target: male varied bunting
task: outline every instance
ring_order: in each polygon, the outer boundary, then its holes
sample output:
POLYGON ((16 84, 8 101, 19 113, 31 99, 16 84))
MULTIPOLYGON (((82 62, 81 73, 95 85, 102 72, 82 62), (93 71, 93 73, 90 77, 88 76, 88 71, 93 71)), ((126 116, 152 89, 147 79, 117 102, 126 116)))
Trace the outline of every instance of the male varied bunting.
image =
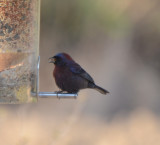
POLYGON ((53 75, 55 79, 55 81, 57 85, 62 91, 62 92, 65 91, 69 93, 78 93, 79 90, 87 88, 95 89, 101 93, 104 94, 110 93, 108 91, 98 86, 94 83, 94 81, 90 75, 78 64, 67 54, 65 53, 59 53, 54 56, 48 59, 50 60, 49 63, 54 63, 55 65, 55 67, 53 71, 53 75))

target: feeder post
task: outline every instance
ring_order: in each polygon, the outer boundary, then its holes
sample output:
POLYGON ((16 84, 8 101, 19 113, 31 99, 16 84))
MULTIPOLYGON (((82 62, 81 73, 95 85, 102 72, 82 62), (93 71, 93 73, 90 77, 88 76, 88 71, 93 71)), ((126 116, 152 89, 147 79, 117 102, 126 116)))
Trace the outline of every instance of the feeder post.
POLYGON ((5 103, 9 104, 33 102, 37 102, 37 98, 30 95, 30 91, 36 91, 37 65, 37 59, 39 55, 39 40, 40 18, 40 0, 0 0, 0 103, 5 103))

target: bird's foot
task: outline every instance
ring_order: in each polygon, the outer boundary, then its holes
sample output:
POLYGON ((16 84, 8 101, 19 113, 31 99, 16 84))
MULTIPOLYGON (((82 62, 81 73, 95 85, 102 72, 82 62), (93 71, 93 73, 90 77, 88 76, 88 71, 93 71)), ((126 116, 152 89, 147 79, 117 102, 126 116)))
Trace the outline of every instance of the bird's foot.
POLYGON ((60 93, 64 93, 66 91, 61 91, 63 90, 59 91, 55 91, 55 93, 60 94, 60 93))

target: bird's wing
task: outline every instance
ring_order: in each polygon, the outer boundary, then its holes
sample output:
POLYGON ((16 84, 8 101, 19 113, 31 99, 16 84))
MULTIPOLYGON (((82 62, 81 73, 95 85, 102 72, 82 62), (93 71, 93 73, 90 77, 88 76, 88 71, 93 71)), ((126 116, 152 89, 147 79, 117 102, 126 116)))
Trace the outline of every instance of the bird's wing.
POLYGON ((94 83, 94 81, 90 75, 82 68, 81 67, 79 64, 75 63, 71 65, 73 67, 70 67, 71 72, 78 75, 87 80, 93 83, 94 83))

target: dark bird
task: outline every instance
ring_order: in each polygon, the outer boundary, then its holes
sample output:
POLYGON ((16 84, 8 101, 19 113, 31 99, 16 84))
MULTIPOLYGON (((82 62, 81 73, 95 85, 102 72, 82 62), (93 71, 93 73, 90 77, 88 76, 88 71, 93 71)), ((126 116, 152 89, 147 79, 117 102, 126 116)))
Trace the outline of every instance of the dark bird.
POLYGON ((59 53, 54 56, 48 59, 50 60, 49 63, 54 63, 55 65, 55 67, 53 71, 53 75, 55 79, 55 81, 58 87, 63 91, 65 91, 69 93, 78 93, 79 90, 87 88, 95 89, 101 93, 104 94, 110 93, 108 91, 98 86, 94 83, 94 81, 90 75, 78 64, 67 54, 65 53, 59 53))

